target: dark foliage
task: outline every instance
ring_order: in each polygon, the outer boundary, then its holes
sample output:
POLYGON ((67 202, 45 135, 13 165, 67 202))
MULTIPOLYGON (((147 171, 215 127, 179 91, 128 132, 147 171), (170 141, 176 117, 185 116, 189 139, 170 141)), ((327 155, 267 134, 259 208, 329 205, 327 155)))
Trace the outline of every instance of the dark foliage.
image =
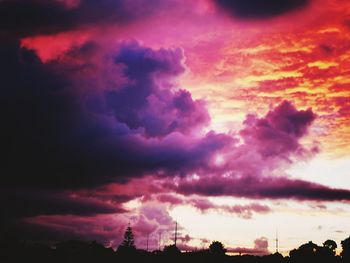
POLYGON ((116 253, 112 248, 107 248, 96 242, 88 242, 73 240, 62 242, 52 246, 21 241, 16 240, 12 238, 0 239, 0 262, 12 263, 29 262, 33 262, 42 263, 46 262, 55 263, 88 263, 99 262, 103 263, 127 261, 132 262, 211 262, 219 263, 221 262, 244 263, 302 263, 313 262, 342 263, 349 262, 350 237, 341 242, 343 250, 340 257, 335 254, 336 243, 332 240, 328 240, 323 243, 323 247, 310 242, 302 245, 298 248, 291 251, 289 257, 284 257, 278 253, 262 256, 243 255, 241 256, 230 256, 225 254, 226 251, 222 243, 216 241, 211 244, 209 250, 201 250, 183 253, 174 245, 166 246, 163 251, 155 251, 151 252, 137 249, 133 244, 132 230, 129 226, 125 233, 125 238, 120 247, 129 247, 133 248, 127 253, 120 253, 119 248, 116 253))
POLYGON ((226 251, 226 250, 221 242, 217 241, 213 241, 209 247, 209 250, 211 254, 211 255, 220 257, 225 255, 226 251))
POLYGON ((134 242, 134 236, 132 230, 133 229, 129 226, 128 226, 124 234, 124 239, 120 246, 119 246, 117 251, 118 253, 123 255, 132 254, 136 251, 136 248, 134 242))
POLYGON ((350 237, 348 237, 348 238, 342 241, 341 243, 342 247, 342 251, 341 255, 344 260, 347 260, 347 263, 350 259, 350 237))
POLYGON ((181 254, 181 252, 178 247, 177 247, 174 245, 168 245, 170 246, 165 246, 163 251, 164 255, 172 257, 175 257, 181 254))

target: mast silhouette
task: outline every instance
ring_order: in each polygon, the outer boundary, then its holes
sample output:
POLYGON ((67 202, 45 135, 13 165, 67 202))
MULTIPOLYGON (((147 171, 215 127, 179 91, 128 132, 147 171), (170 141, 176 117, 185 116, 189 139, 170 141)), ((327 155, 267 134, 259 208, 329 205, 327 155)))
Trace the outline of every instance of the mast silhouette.
POLYGON ((278 253, 278 247, 279 249, 278 244, 279 246, 278 241, 279 243, 278 236, 278 231, 276 228, 276 240, 275 238, 276 246, 276 253, 278 253))
POLYGON ((149 249, 149 232, 147 235, 146 251, 150 250, 149 249))
POLYGON ((174 223, 176 223, 175 226, 175 231, 174 240, 174 244, 176 247, 177 239, 177 221, 174 223))

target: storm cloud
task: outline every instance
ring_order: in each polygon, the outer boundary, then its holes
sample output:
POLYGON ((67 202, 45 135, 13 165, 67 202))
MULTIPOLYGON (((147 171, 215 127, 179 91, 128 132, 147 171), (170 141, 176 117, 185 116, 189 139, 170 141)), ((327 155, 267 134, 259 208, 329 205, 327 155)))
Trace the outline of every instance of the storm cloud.
MULTIPOLYGON (((84 27, 131 23, 152 14, 164 1, 83 0, 79 1, 0 0, 0 68, 1 76, 0 117, 2 121, 1 138, 1 156, 5 156, 0 169, 0 203, 6 212, 0 228, 26 233, 75 238, 87 237, 102 240, 116 240, 116 234, 121 235, 127 222, 126 215, 134 220, 136 233, 143 237, 147 233, 170 229, 174 223, 167 210, 147 204, 138 210, 130 211, 125 204, 132 200, 143 199, 153 191, 159 193, 152 201, 173 206, 188 204, 201 212, 230 213, 249 220, 253 215, 274 212, 270 207, 255 201, 261 199, 285 199, 327 201, 350 200, 350 191, 287 177, 282 172, 296 161, 308 159, 319 151, 317 145, 305 146, 302 142, 317 116, 311 109, 298 109, 289 101, 281 101, 264 116, 248 114, 240 129, 227 134, 210 130, 210 117, 205 100, 199 99, 177 81, 187 72, 183 48, 159 48, 149 47, 135 40, 121 41, 101 47, 97 40, 91 40, 70 48, 55 58, 44 63, 35 51, 21 46, 21 38, 76 30, 84 27), (218 205, 207 200, 207 196, 229 196, 255 199, 252 204, 218 205), (136 180, 143 181, 136 188, 136 180), (127 192, 127 188, 134 188, 132 193, 127 192)), ((218 5, 227 9, 235 16, 243 18, 267 18, 303 7, 309 1, 265 1, 264 7, 259 1, 215 1, 218 5)), ((257 249, 264 248, 264 241, 257 244, 257 249)))
POLYGON ((70 78, 55 73, 49 68, 56 65, 43 65, 33 52, 20 47, 15 43, 6 54, 8 60, 2 60, 2 67, 5 74, 2 102, 2 116, 7 124, 3 130, 3 150, 8 159, 2 180, 4 184, 28 185, 61 188, 92 186, 118 180, 125 180, 129 176, 140 176, 144 173, 166 171, 170 173, 183 173, 203 166, 213 153, 232 141, 229 136, 210 132, 202 137, 194 137, 189 135, 191 128, 195 129, 203 127, 210 119, 202 101, 191 99, 190 93, 181 89, 172 91, 169 87, 172 83, 167 81, 182 72, 181 62, 182 56, 179 51, 165 50, 155 51, 142 47, 135 43, 123 45, 115 58, 116 64, 123 63, 127 76, 133 84, 116 88, 115 90, 100 91, 98 86, 96 92, 88 93, 82 99, 78 89, 74 89, 70 78), (92 108, 91 104, 91 96, 98 98, 92 108), (166 82, 162 88, 156 81, 166 82), (152 136, 162 137, 162 139, 151 139, 152 136), (10 60, 13 66, 7 66, 10 60), (192 120, 190 116, 199 116, 192 120), (157 100, 159 107, 154 107, 157 100))
MULTIPOLYGON (((307 149, 299 142, 317 116, 310 110, 298 110, 289 102, 285 101, 261 118, 249 114, 240 133, 243 143, 237 145, 238 139, 231 135, 204 131, 210 120, 204 101, 193 99, 189 92, 177 86, 175 79, 185 71, 182 51, 178 49, 166 49, 154 50, 133 42, 123 43, 107 56, 112 60, 111 66, 120 69, 117 78, 125 80, 109 87, 98 85, 84 90, 81 86, 88 82, 80 72, 86 68, 69 63, 69 59, 60 63, 56 61, 44 65, 33 51, 20 47, 18 41, 1 42, 1 49, 4 59, 0 63, 3 85, 1 101, 1 118, 5 124, 2 130, 2 155, 6 157, 1 173, 2 188, 17 188, 63 190, 92 188, 114 182, 125 183, 134 178, 152 174, 162 178, 185 177, 193 173, 200 175, 198 180, 183 180, 174 190, 183 194, 196 194, 212 196, 227 195, 254 198, 288 198, 322 200, 349 200, 349 191, 334 189, 308 182, 280 177, 267 176, 276 169, 293 162, 295 158, 301 158, 317 152, 317 148, 307 149), (224 161, 218 165, 215 160, 220 154, 224 161)), ((85 46, 73 53, 88 57, 85 46)), ((96 75, 105 75, 100 66, 92 67, 96 75)), ((77 213, 85 214, 83 210, 76 209, 77 213)), ((40 209, 33 209, 36 214, 40 214, 40 209)), ((63 205, 60 213, 66 213, 63 205)), ((67 213, 73 209, 67 207, 67 213)))

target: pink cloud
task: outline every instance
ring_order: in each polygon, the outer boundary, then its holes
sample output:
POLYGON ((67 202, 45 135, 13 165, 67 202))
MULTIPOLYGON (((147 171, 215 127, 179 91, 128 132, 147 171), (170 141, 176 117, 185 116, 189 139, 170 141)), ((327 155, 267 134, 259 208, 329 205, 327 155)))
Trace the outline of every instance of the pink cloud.
POLYGON ((154 199, 162 203, 167 203, 171 206, 188 205, 197 209, 203 213, 211 212, 224 213, 229 213, 245 219, 251 219, 254 213, 263 214, 271 212, 271 210, 268 206, 256 203, 253 203, 245 205, 220 205, 216 204, 205 198, 201 197, 183 196, 179 195, 167 194, 161 194, 159 195, 152 195, 152 197, 149 197, 143 200, 148 201, 154 199))
POLYGON ((271 210, 268 206, 255 203, 253 203, 246 205, 217 205, 211 202, 206 199, 200 198, 202 199, 197 199, 193 198, 186 202, 192 205, 198 209, 203 212, 211 211, 211 212, 215 211, 216 212, 221 212, 233 214, 245 219, 251 219, 254 213, 263 214, 271 212, 271 210))

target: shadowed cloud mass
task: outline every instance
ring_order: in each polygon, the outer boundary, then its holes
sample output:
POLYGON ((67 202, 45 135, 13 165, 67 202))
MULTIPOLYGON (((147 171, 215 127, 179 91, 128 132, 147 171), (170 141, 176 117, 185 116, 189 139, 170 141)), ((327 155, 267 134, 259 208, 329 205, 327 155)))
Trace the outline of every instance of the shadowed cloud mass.
POLYGON ((8 60, 3 60, 2 67, 5 73, 2 109, 3 119, 9 123, 2 131, 4 135, 3 150, 8 159, 4 172, 3 184, 10 184, 40 186, 58 188, 93 186, 144 174, 154 172, 182 174, 206 166, 207 160, 218 150, 233 140, 229 136, 210 132, 201 137, 190 135, 191 128, 199 128, 208 122, 209 118, 202 101, 192 99, 190 94, 184 90, 172 90, 171 78, 182 71, 181 63, 182 57, 181 52, 169 50, 152 51, 135 43, 122 45, 120 53, 115 54, 116 63, 126 68, 126 75, 133 84, 105 90, 101 86, 90 92, 71 86, 73 81, 70 77, 54 73, 55 64, 43 65, 33 52, 19 48, 15 42, 7 51, 8 60), (122 61, 120 56, 130 56, 129 60, 122 61), (150 138, 152 136, 162 136, 162 139, 150 138), (14 65, 9 68, 9 60, 14 65), (198 117, 193 119, 189 116, 198 117))
MULTIPOLYGON (((190 92, 177 87, 176 78, 185 71, 182 51, 178 49, 151 49, 134 42, 122 43, 107 55, 95 56, 100 50, 95 45, 85 46, 68 53, 61 60, 43 64, 32 51, 20 47, 18 41, 1 42, 1 51, 5 56, 1 63, 4 87, 1 102, 1 116, 6 124, 2 130, 2 149, 7 165, 2 167, 2 202, 8 198, 13 200, 12 205, 7 205, 7 218, 28 219, 25 224, 43 224, 47 220, 55 220, 56 216, 75 214, 78 221, 79 216, 122 214, 128 213, 121 205, 134 197, 121 199, 112 192, 103 196, 94 195, 94 188, 115 182, 127 184, 131 179, 149 175, 155 176, 161 183, 160 188, 162 192, 175 191, 185 196, 195 194, 206 196, 232 196, 256 199, 269 199, 292 198, 302 200, 350 200, 349 191, 329 188, 321 185, 276 175, 280 170, 299 159, 307 158, 317 152, 317 146, 304 147, 299 140, 307 134, 308 128, 316 117, 311 109, 297 110, 291 102, 285 101, 261 118, 255 115, 248 115, 239 134, 241 141, 236 136, 204 130, 210 120, 204 101, 193 99, 190 92), (116 79, 123 80, 106 86, 104 81, 89 83, 83 73, 87 67, 96 75, 111 77, 102 64, 110 62, 116 79), (18 206, 23 197, 27 209, 18 212, 18 206), (21 195, 13 195, 4 189, 21 190, 21 195), (86 56, 84 66, 71 57, 80 58, 86 56), (85 189, 92 194, 74 193, 75 189, 85 189), (81 87, 87 84, 87 90, 81 87)), ((204 199, 189 198, 186 202, 203 212, 210 211, 231 213, 247 219, 254 213, 270 213, 269 207, 255 203, 248 205, 218 206, 204 199)), ((139 219, 150 232, 158 228, 151 221, 147 221, 142 212, 139 219)), ((168 200, 174 206, 177 200, 168 200)))
MULTIPOLYGON (((111 25, 124 26, 139 22, 157 12, 169 12, 164 6, 174 3, 181 7, 186 1, 164 1, 82 0, 78 1, 0 0, 0 67, 1 77, 0 116, 2 123, 0 134, 1 148, 4 164, 0 168, 0 204, 6 213, 0 220, 2 230, 17 232, 29 237, 46 239, 91 238, 116 246, 127 222, 132 221, 139 244, 144 244, 144 238, 148 233, 156 234, 161 230, 168 236, 175 223, 168 210, 178 206, 189 206, 204 214, 229 214, 244 219, 274 212, 273 208, 261 202, 268 200, 300 200, 321 202, 326 201, 350 201, 350 191, 316 183, 287 176, 285 170, 297 162, 308 160, 319 152, 319 144, 308 137, 310 129, 319 116, 307 105, 300 107, 291 100, 280 100, 272 104, 266 114, 250 112, 241 125, 233 126, 231 132, 220 132, 210 129, 211 121, 207 101, 182 85, 180 80, 191 70, 188 66, 201 56, 186 56, 186 48, 164 47, 158 42, 148 45, 116 34, 114 41, 107 44, 100 39, 91 37, 82 43, 66 47, 57 57, 42 61, 38 54, 23 44, 23 37, 39 37, 67 32, 76 38, 75 30, 91 30, 95 27, 103 28, 111 25), (227 196, 254 200, 244 204, 218 205, 206 197, 227 196)), ((311 1, 234 1, 216 0, 215 4, 239 18, 268 18, 294 11, 306 6, 311 1)), ((267 239, 258 239, 250 253, 263 254, 267 252, 267 239)), ((209 10, 205 3, 214 3, 210 0, 201 2, 195 11, 198 17, 209 10)), ((184 248, 194 237, 183 235, 180 239, 184 248)), ((267 91, 280 83, 269 81, 264 84, 267 91)), ((220 54, 206 49, 206 53, 215 58, 220 54)), ((339 104, 347 99, 338 97, 339 104)), ((192 13, 187 14, 185 21, 192 13)))

